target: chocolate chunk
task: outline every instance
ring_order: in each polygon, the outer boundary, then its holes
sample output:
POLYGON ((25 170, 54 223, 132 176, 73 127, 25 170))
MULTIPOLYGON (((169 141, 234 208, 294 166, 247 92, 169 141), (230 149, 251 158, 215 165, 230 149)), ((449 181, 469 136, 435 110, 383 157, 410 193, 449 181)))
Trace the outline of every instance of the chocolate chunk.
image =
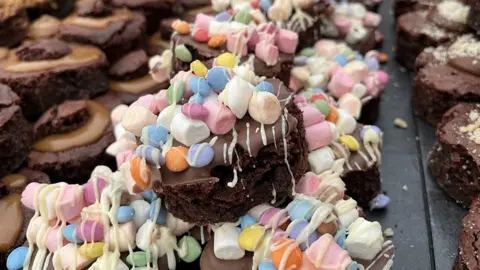
POLYGON ((109 75, 115 79, 122 80, 129 80, 145 76, 149 72, 148 61, 147 53, 143 50, 138 50, 130 53, 119 59, 116 63, 112 65, 109 71, 109 75))
POLYGON ((106 6, 103 0, 85 0, 80 2, 78 5, 78 15, 84 17, 104 17, 110 15, 112 12, 112 10, 106 6))
POLYGON ((17 50, 16 54, 19 59, 23 61, 37 61, 44 60, 57 59, 62 57, 71 53, 72 51, 68 44, 62 41, 53 39, 54 40, 42 40, 36 43, 23 46, 17 50))
POLYGON ((14 93, 9 86, 2 84, 0 84, 0 107, 5 107, 10 106, 14 104, 18 104, 20 100, 17 94, 14 93))
POLYGON ((60 105, 56 105, 43 114, 43 115, 36 123, 34 127, 34 138, 37 140, 50 135, 70 132, 77 129, 85 124, 88 120, 90 116, 88 111, 87 102, 83 100, 78 101, 69 101, 60 105))

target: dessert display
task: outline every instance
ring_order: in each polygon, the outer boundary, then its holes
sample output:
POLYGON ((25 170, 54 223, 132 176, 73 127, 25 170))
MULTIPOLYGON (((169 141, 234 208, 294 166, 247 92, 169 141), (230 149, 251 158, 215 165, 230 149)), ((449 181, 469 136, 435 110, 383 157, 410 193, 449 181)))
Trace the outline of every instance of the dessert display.
POLYGON ((323 38, 330 38, 340 40, 345 42, 354 49, 364 53, 379 47, 383 44, 383 36, 377 29, 381 21, 381 16, 376 13, 368 11, 365 6, 360 3, 352 3, 342 2, 337 4, 333 2, 329 7, 329 11, 324 13, 326 14, 321 17, 321 34, 323 38))
POLYGON ((20 98, 22 110, 26 118, 31 121, 38 119, 42 114, 52 106, 70 99, 94 98, 108 91, 108 79, 104 69, 108 63, 103 52, 95 47, 68 43, 58 40, 39 40, 39 41, 27 44, 10 52, 6 60, 0 63, 0 82, 9 86, 20 98))
POLYGON ((88 44, 98 47, 104 51, 110 61, 116 61, 127 53, 141 45, 144 35, 146 25, 145 16, 139 12, 129 10, 125 8, 111 8, 105 4, 100 0, 83 0, 78 3, 78 7, 75 13, 64 20, 60 29, 59 36, 62 40, 72 42, 88 44))
POLYGON ((480 144, 480 129, 478 128, 480 124, 480 104, 460 103, 451 109, 443 116, 442 121, 438 124, 436 136, 438 141, 430 153, 428 163, 431 174, 434 176, 438 184, 444 189, 446 193, 464 206, 469 207, 473 200, 480 192, 478 185, 478 180, 480 177, 480 153, 477 151, 480 144))
POLYGON ((435 125, 440 122, 443 114, 449 109, 459 102, 480 102, 480 79, 479 75, 480 43, 476 37, 470 34, 459 37, 456 41, 449 45, 445 45, 434 48, 427 48, 421 53, 416 62, 416 68, 417 72, 414 83, 412 100, 415 113, 431 125, 435 125))
POLYGON ((111 123, 109 110, 101 103, 91 100, 80 100, 76 101, 67 101, 59 105, 55 105, 43 114, 34 126, 34 138, 33 149, 28 158, 27 163, 29 168, 47 173, 53 183, 60 182, 65 182, 73 184, 84 183, 87 179, 92 169, 98 164, 102 164, 114 167, 114 159, 104 153, 106 149, 115 139, 111 123))
POLYGON ((25 119, 19 105, 19 98, 7 85, 0 84, 0 148, 5 150, 0 151, 0 176, 3 176, 17 169, 27 157, 31 149, 32 137, 32 127, 25 119), (6 149, 10 149, 7 152, 6 149))
POLYGON ((480 266, 478 262, 478 240, 480 230, 478 220, 480 213, 480 200, 477 196, 473 201, 469 211, 467 215, 463 218, 462 223, 462 230, 459 237, 458 247, 458 253, 457 258, 453 267, 454 270, 469 270, 478 269, 480 266))
POLYGON ((408 68, 413 68, 417 56, 427 47, 435 47, 451 41, 453 42, 460 36, 468 31, 467 19, 470 9, 470 7, 455 0, 445 0, 438 3, 433 7, 427 10, 419 10, 405 13, 398 18, 397 23, 397 44, 396 57, 399 62, 408 68))
POLYGON ((361 123, 368 124, 373 124, 378 118, 381 95, 389 80, 388 74, 380 69, 380 54, 375 51, 370 51, 364 56, 357 51, 353 50, 343 42, 338 42, 331 40, 322 39, 317 42, 313 48, 307 48, 301 51, 295 59, 296 66, 292 69, 292 74, 290 84, 290 88, 309 99, 316 94, 326 93, 337 101, 337 107, 347 112, 361 123))
POLYGON ((20 4, 10 1, 8 1, 2 4, 0 1, 0 47, 13 47, 21 43, 26 36, 28 31, 29 20, 24 7, 20 4))

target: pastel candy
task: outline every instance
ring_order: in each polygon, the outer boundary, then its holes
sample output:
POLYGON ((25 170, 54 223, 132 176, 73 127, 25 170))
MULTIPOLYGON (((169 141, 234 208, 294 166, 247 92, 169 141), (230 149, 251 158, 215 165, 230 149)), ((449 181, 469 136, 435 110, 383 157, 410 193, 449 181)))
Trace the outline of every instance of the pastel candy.
POLYGON ((120 166, 124 163, 128 161, 132 158, 135 153, 135 151, 131 150, 127 150, 119 153, 115 156, 116 160, 117 167, 120 168, 120 166))
POLYGON ((193 104, 204 104, 206 100, 207 99, 199 94, 194 94, 194 95, 190 97, 188 103, 193 104))
POLYGON ((328 40, 324 39, 319 41, 315 44, 314 49, 317 55, 329 58, 330 57, 333 55, 336 55, 337 47, 336 43, 332 40, 328 40))
POLYGON ((209 112, 205 107, 200 104, 193 103, 190 103, 182 105, 181 112, 186 116, 191 119, 198 120, 202 120, 206 118, 208 116, 209 112))
POLYGON ((224 22, 229 21, 229 20, 231 17, 231 15, 227 12, 222 12, 218 14, 214 17, 215 21, 224 22))
POLYGON ((184 96, 185 92, 184 86, 184 82, 180 81, 176 81, 176 82, 169 86, 167 90, 167 101, 169 105, 176 104, 180 102, 184 96))
POLYGON ((292 202, 288 204, 287 208, 289 216, 292 221, 301 219, 304 220, 309 221, 312 217, 314 209, 314 207, 310 202, 303 200, 293 200, 292 202))
POLYGON ((97 243, 87 243, 80 246, 78 250, 79 254, 80 254, 90 259, 95 259, 102 256, 103 254, 104 243, 100 242, 95 242, 97 243))
POLYGON ((151 202, 157 199, 158 197, 153 190, 149 189, 151 190, 148 190, 142 193, 143 198, 148 201, 151 202))
POLYGON ((334 23, 342 34, 346 34, 350 31, 352 23, 351 24, 351 20, 345 17, 341 16, 334 18, 334 23))
POLYGON ((339 98, 338 103, 339 108, 344 110, 346 111, 355 118, 358 119, 360 116, 362 107, 362 103, 358 97, 350 93, 348 93, 344 95, 339 98))
POLYGON ((57 217, 57 213, 56 208, 57 200, 60 193, 60 190, 64 188, 66 185, 65 183, 60 183, 61 186, 50 186, 43 190, 39 195, 45 198, 45 206, 44 208, 40 207, 40 213, 42 216, 46 216, 49 220, 51 220, 57 217))
POLYGON ((146 126, 155 124, 157 119, 156 115, 149 110, 142 106, 134 105, 136 106, 130 106, 122 119, 122 124, 126 131, 128 131, 139 137, 141 136, 142 129, 146 126))
POLYGON ((190 146, 194 144, 204 140, 210 136, 210 131, 206 123, 202 121, 189 118, 183 114, 177 114, 172 121, 171 129, 171 133, 177 141, 187 146, 190 146))
POLYGON ((157 126, 161 126, 168 130, 169 131, 171 131, 171 124, 173 119, 177 114, 181 114, 181 105, 174 105, 176 106, 171 105, 159 113, 156 123, 157 126))
POLYGON ((48 230, 48 232, 46 242, 46 246, 49 251, 53 253, 54 252, 68 243, 63 237, 63 232, 60 236, 61 239, 59 239, 59 234, 60 227, 53 227, 48 230))
POLYGON ((333 61, 335 61, 339 66, 343 67, 347 64, 349 60, 346 56, 342 54, 340 54, 336 55, 333 59, 333 61))
MULTIPOLYGON (((298 237, 303 235, 307 232, 304 232, 309 223, 308 221, 304 220, 300 220, 297 222, 292 223, 289 227, 292 226, 292 228, 289 234, 289 237, 293 239, 299 240, 298 237)), ((320 235, 316 230, 309 234, 307 240, 308 241, 302 242, 300 244, 300 249, 303 251, 307 249, 307 247, 312 245, 315 241, 319 239, 320 235)), ((303 237, 302 240, 304 239, 303 237)))
POLYGON ((165 208, 164 204, 161 203, 161 199, 158 199, 151 203, 150 207, 149 218, 157 224, 162 225, 166 224, 167 215, 167 211, 165 208))
POLYGON ((335 157, 333 151, 327 146, 325 146, 310 152, 308 155, 308 159, 310 166, 312 170, 315 174, 319 174, 331 168, 334 163, 335 159, 335 157))
POLYGON ((324 269, 330 268, 333 269, 352 269, 348 267, 352 262, 351 258, 347 251, 343 250, 333 239, 332 235, 328 234, 324 234, 307 249, 304 254, 303 266, 305 270, 324 269))
POLYGON ((215 155, 213 147, 209 144, 207 143, 204 143, 200 144, 195 144, 190 147, 188 152, 187 159, 188 163, 189 161, 190 166, 197 168, 201 168, 206 166, 211 163, 215 155))
POLYGON ((260 40, 262 41, 258 42, 255 48, 255 54, 260 60, 264 61, 267 66, 275 66, 278 61, 279 55, 279 51, 278 47, 273 44, 272 43, 265 40, 260 40))
POLYGON ((338 111, 338 119, 336 123, 337 129, 338 130, 342 133, 348 134, 352 134, 355 129, 357 125, 357 122, 353 116, 349 114, 350 113, 342 109, 336 111, 338 111))
POLYGON ((64 246, 57 251, 57 255, 60 261, 60 263, 63 269, 82 269, 86 268, 89 264, 93 262, 94 258, 88 258, 80 254, 78 248, 76 244, 69 243, 64 246))
MULTIPOLYGON (((81 221, 86 219, 100 223, 104 222, 103 221, 103 215, 102 208, 99 202, 88 206, 82 209, 81 219, 76 223, 74 224, 80 224, 81 221)), ((77 237, 79 237, 78 234, 77 237)))
POLYGON ((131 221, 135 213, 133 208, 130 206, 120 206, 117 211, 117 219, 118 223, 125 223, 131 221))
POLYGON ((333 138, 333 136, 332 131, 328 122, 326 121, 319 123, 305 128, 306 130, 306 135, 305 135, 308 146, 308 150, 311 151, 315 150, 328 145, 332 142, 333 138))
POLYGON ((355 220, 359 218, 359 212, 357 208, 357 202, 350 198, 347 200, 340 200, 335 203, 335 212, 337 215, 339 219, 340 227, 345 229, 349 227, 355 220))
POLYGON ((187 148, 183 146, 175 146, 177 147, 172 147, 166 154, 165 156, 166 166, 170 171, 175 172, 181 172, 185 170, 189 167, 188 161, 187 160, 188 148, 187 148))
POLYGON ((24 191, 22 192, 22 196, 21 201, 24 206, 28 208, 33 210, 37 209, 37 202, 35 201, 36 195, 47 185, 36 183, 38 182, 32 182, 26 186, 24 191))
POLYGON ((44 222, 43 218, 40 216, 31 219, 30 224, 30 229, 29 227, 26 233, 27 239, 32 239, 29 241, 33 244, 36 244, 36 240, 40 230, 45 223, 44 222))
POLYGON ((282 210, 278 208, 271 208, 269 209, 268 209, 264 212, 259 220, 259 224, 263 225, 269 228, 274 224, 270 223, 274 221, 272 219, 278 215, 280 215, 280 219, 276 219, 279 221, 277 225, 279 226, 286 222, 288 219, 287 213, 285 213, 277 214, 282 210))
POLYGON ((313 173, 306 173, 297 184, 296 187, 296 192, 309 196, 315 196, 317 192, 319 184, 320 184, 320 179, 313 173))
POLYGON ((27 257, 29 248, 27 247, 18 247, 15 249, 8 255, 7 262, 6 266, 8 270, 17 270, 22 269, 27 257))
POLYGON ((203 13, 198 13, 196 16, 194 24, 194 27, 206 30, 208 33, 210 24, 214 19, 214 17, 207 15, 203 13))
POLYGON ((248 215, 252 217, 256 220, 258 221, 267 210, 273 208, 273 206, 266 204, 262 204, 254 207, 248 211, 248 215))
POLYGON ((167 219, 166 226, 171 230, 174 235, 179 236, 183 235, 195 226, 195 224, 191 224, 173 216, 169 211, 167 214, 167 219))
POLYGON ((349 234, 345 241, 346 249, 351 256, 359 259, 370 260, 374 259, 377 254, 382 250, 382 246, 384 242, 383 234, 381 225, 377 222, 372 222, 368 221, 363 218, 357 218, 348 228, 349 234))
POLYGON ((325 120, 325 116, 316 108, 310 105, 305 106, 300 108, 301 109, 304 121, 304 126, 307 127, 324 121, 325 120))
POLYGON ((211 132, 216 135, 222 135, 228 133, 234 126, 236 122, 236 117, 230 109, 224 105, 216 101, 207 101, 203 106, 209 111, 208 116, 204 120, 208 127, 211 132))
POLYGON ((89 179, 87 183, 84 186, 84 190, 83 194, 86 205, 90 205, 95 203, 97 200, 100 201, 100 195, 102 191, 107 185, 108 184, 104 178, 100 177, 99 177, 94 180, 95 179, 89 179), (98 195, 98 197, 95 196, 98 195))
POLYGON ((135 152, 136 155, 141 157, 145 159, 148 164, 151 165, 156 166, 158 169, 161 165, 162 167, 165 163, 165 160, 162 154, 162 153, 161 149, 155 148, 151 146, 145 145, 141 145, 139 146, 138 146, 135 152))
POLYGON ((343 67, 343 71, 348 74, 352 78, 355 83, 358 83, 362 81, 368 76, 369 70, 368 66, 364 62, 358 61, 352 61, 343 67))
POLYGON ((284 53, 291 54, 295 53, 296 49, 297 49, 298 43, 299 38, 297 33, 295 32, 283 29, 280 29, 277 34, 276 37, 276 44, 278 45, 278 49, 282 52, 284 53))
POLYGON ((270 262, 263 262, 259 264, 258 269, 259 270, 277 270, 277 268, 270 262))
POLYGON ((243 65, 237 66, 235 69, 235 74, 241 78, 254 85, 259 84, 257 83, 261 80, 260 79, 255 73, 250 65, 245 64, 243 65))
POLYGON ((243 230, 247 227, 249 226, 257 223, 257 221, 254 217, 247 215, 243 215, 245 216, 240 217, 240 221, 241 229, 243 230))
POLYGON ((151 111, 153 112, 151 113, 157 114, 158 112, 158 110, 153 101, 154 100, 154 96, 152 94, 148 94, 143 96, 142 96, 133 103, 131 104, 134 105, 142 106, 144 107, 151 111))
POLYGON ((382 19, 381 15, 371 12, 366 12, 366 13, 363 19, 363 22, 366 26, 377 27, 380 23, 382 19))
POLYGON ((219 101, 228 107, 234 113, 237 118, 242 119, 248 110, 249 108, 249 103, 253 93, 254 89, 253 85, 242 79, 238 77, 234 77, 233 79, 229 81, 225 87, 224 91, 219 95, 219 101))
POLYGON ((147 202, 143 200, 136 200, 131 203, 130 206, 134 209, 134 213, 133 222, 136 227, 139 228, 146 222, 149 217, 150 213, 150 204, 147 202))
POLYGON ((217 92, 222 92, 225 87, 230 80, 231 79, 231 75, 227 68, 218 66, 210 69, 207 74, 207 81, 212 89, 217 92))
POLYGON ((100 222, 89 220, 84 220, 77 226, 76 230, 76 234, 79 239, 90 242, 101 241, 104 239, 104 230, 103 226, 100 222))
MULTIPOLYGON (((187 99, 193 95, 192 89, 190 87, 189 83, 190 78, 194 76, 192 72, 193 71, 180 71, 170 80, 170 84, 173 85, 178 84, 177 88, 181 86, 179 85, 183 85, 183 98, 187 99)), ((168 103, 168 100, 167 95, 166 94, 166 98, 168 103)), ((169 90, 165 90, 167 94, 169 90)))
POLYGON ((279 118, 282 112, 282 108, 278 99, 275 95, 268 92, 254 92, 250 100, 248 108, 249 115, 255 120, 260 123, 269 125, 275 123, 279 118))
POLYGON ((63 231, 63 236, 68 242, 76 244, 82 244, 83 242, 84 241, 79 238, 78 238, 76 234, 77 226, 76 224, 70 224, 66 226, 65 227, 63 231))
POLYGON ((186 250, 186 255, 181 257, 182 260, 188 263, 190 263, 194 261, 199 258, 202 252, 202 248, 198 242, 195 238, 191 236, 185 235, 179 240, 178 245, 182 250, 186 250))
POLYGON ((135 252, 129 253, 129 254, 126 258, 127 263, 130 265, 137 267, 141 267, 146 266, 149 262, 147 259, 147 253, 144 251, 137 251, 135 252))
POLYGON ((211 38, 212 36, 219 34, 224 34, 229 33, 227 32, 231 30, 231 23, 227 22, 225 22, 211 21, 207 30, 211 38))
POLYGON ((331 79, 328 85, 328 88, 331 93, 337 98, 339 98, 345 94, 351 91, 354 85, 355 85, 355 81, 346 73, 342 71, 338 71, 340 72, 335 73, 331 79))
POLYGON ((301 269, 302 263, 303 258, 301 249, 298 247, 298 243, 295 240, 286 238, 288 239, 282 239, 278 241, 273 243, 271 250, 272 250, 271 255, 273 264, 278 268, 283 269, 301 269))
POLYGON ((226 223, 216 229, 214 236, 214 253, 217 258, 223 260, 236 260, 244 257, 246 251, 240 247, 238 241, 240 234, 240 229, 231 223, 226 223))
POLYGON ((265 232, 265 228, 263 226, 256 224, 254 224, 247 227, 241 231, 239 238, 239 243, 240 247, 247 251, 254 252, 263 240, 265 232))
MULTIPOLYGON (((239 32, 231 32, 231 31, 227 33, 227 49, 229 52, 243 56, 247 56, 247 44, 248 40, 243 31, 239 32)), ((225 67, 233 68, 235 66, 230 65, 228 66, 225 67)), ((223 66, 225 66, 221 64, 217 65, 223 66)))
POLYGON ((137 146, 136 140, 134 135, 128 132, 127 133, 131 135, 134 138, 130 138, 126 136, 119 139, 110 145, 109 145, 105 151, 108 154, 112 156, 116 156, 120 153, 125 151, 134 150, 137 146))
POLYGON ((367 90, 366 86, 362 83, 356 83, 353 88, 351 93, 357 97, 360 98, 364 97, 367 92, 367 90))
POLYGON ((389 82, 389 77, 388 73, 384 72, 386 71, 380 70, 376 72, 377 77, 380 83, 380 84, 385 85, 389 82))
POLYGON ((124 104, 120 104, 113 109, 110 114, 110 119, 112 120, 112 124, 115 125, 121 123, 123 116, 128 109, 128 106, 124 104))
POLYGON ((62 197, 59 205, 60 213, 59 220, 63 220, 68 222, 77 217, 80 216, 82 210, 84 206, 84 188, 79 185, 69 185, 64 188, 62 197))
POLYGON ((203 78, 195 76, 192 76, 188 81, 188 83, 194 94, 199 94, 203 96, 208 96, 210 92, 210 87, 207 81, 203 78))
POLYGON ((369 57, 371 58, 367 58, 364 60, 368 67, 370 71, 377 71, 379 68, 379 64, 380 66, 378 59, 373 57, 369 57))
POLYGON ((140 140, 141 140, 143 144, 152 146, 153 147, 157 148, 161 146, 166 143, 168 134, 168 130, 161 126, 153 125, 148 125, 142 129, 142 132, 140 140))

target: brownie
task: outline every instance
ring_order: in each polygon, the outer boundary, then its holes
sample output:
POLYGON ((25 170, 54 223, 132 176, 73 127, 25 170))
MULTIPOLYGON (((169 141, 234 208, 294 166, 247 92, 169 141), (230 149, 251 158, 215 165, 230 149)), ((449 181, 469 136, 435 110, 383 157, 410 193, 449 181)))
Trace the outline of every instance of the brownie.
POLYGON ((462 220, 462 230, 459 236, 458 246, 458 253, 457 258, 453 267, 454 270, 472 270, 480 268, 479 257, 479 248, 480 224, 478 221, 480 217, 480 197, 475 197, 472 203, 469 211, 466 216, 462 220))
POLYGON ((105 154, 105 149, 115 140, 109 117, 109 113, 108 109, 98 102, 78 100, 79 101, 68 101, 59 105, 54 106, 44 113, 40 119, 35 123, 34 130, 34 134, 36 141, 33 146, 33 150, 28 157, 27 163, 29 168, 36 170, 42 171, 49 175, 52 182, 85 183, 89 178, 91 172, 95 166, 100 165, 114 166, 114 160, 105 154))
POLYGON ((6 61, 0 63, 0 82, 10 86, 15 93, 20 96, 22 110, 28 120, 35 121, 44 112, 52 106, 63 102, 69 99, 93 98, 102 94, 108 90, 108 78, 104 69, 108 63, 105 56, 101 50, 90 46, 71 44, 56 40, 40 40, 24 46, 11 53, 6 61))
POLYGON ((27 1, 23 1, 29 18, 30 20, 34 20, 40 17, 45 14, 49 14, 58 18, 63 18, 69 15, 74 9, 76 0, 29 0, 27 1))
POLYGON ((170 36, 166 35, 160 31, 159 31, 157 32, 156 32, 152 35, 148 37, 146 49, 147 54, 150 56, 160 55, 162 52, 170 48, 170 40, 169 42, 170 36))
POLYGON ((34 211, 24 206, 20 201, 23 190, 30 183, 35 182, 45 184, 51 183, 47 175, 41 172, 28 169, 22 169, 14 174, 10 174, 0 178, 0 211, 5 218, 0 221, 0 228, 2 229, 2 233, 0 237, 0 266, 5 267, 6 263, 7 254, 17 247, 22 246, 26 239, 27 228, 34 214, 34 211))
POLYGON ((426 10, 437 5, 439 3, 443 1, 444 0, 394 0, 393 2, 395 16, 397 17, 408 12, 411 12, 419 10, 426 10))
POLYGON ((348 0, 348 2, 358 3, 362 3, 368 10, 374 11, 378 11, 378 10, 380 6, 383 2, 383 0, 348 0))
POLYGON ((396 30, 397 36, 396 59, 403 65, 408 68, 413 69, 416 57, 427 47, 436 47, 440 45, 454 40, 461 35, 468 32, 467 19, 469 7, 459 2, 444 0, 428 10, 420 10, 405 13, 398 18, 396 30), (452 12, 453 9, 457 12, 452 12))
POLYGON ((0 84, 0 165, 0 177, 1 177, 13 171, 19 167, 26 158, 31 149, 32 137, 32 127, 26 120, 19 105, 20 101, 19 97, 6 85, 0 84))
POLYGON ((416 67, 417 73, 415 77, 412 97, 414 112, 428 123, 435 126, 440 121, 443 114, 449 109, 459 102, 480 102, 480 75, 478 72, 478 68, 480 56, 479 52, 480 42, 472 35, 464 35, 456 40, 453 44, 432 48, 425 49, 416 61, 416 67))
POLYGON ((13 47, 21 43, 27 35, 29 22, 26 11, 20 4, 16 5, 8 4, 10 5, 0 6, 0 47, 13 47))
POLYGON ((480 192, 480 152, 477 151, 480 144, 478 125, 480 124, 480 105, 469 103, 459 103, 448 111, 443 117, 437 128, 436 136, 438 141, 430 153, 428 163, 431 174, 434 176, 438 184, 444 189, 446 193, 467 208, 472 201, 480 192))
POLYGON ((148 57, 145 51, 141 50, 136 50, 126 55, 111 66, 109 70, 110 84, 110 89, 116 93, 125 104, 131 104, 143 95, 155 93, 162 89, 166 89, 169 85, 169 81, 168 79, 162 82, 158 82, 153 79, 149 72, 150 72, 148 64, 148 57))
POLYGON ((94 4, 97 3, 103 3, 99 0, 87 0, 80 2, 77 12, 64 20, 59 32, 59 36, 62 40, 93 45, 101 48, 112 62, 119 59, 128 52, 140 46, 144 38, 144 33, 146 29, 146 24, 145 17, 141 12, 131 11, 127 9, 114 9, 109 7, 105 4, 94 4))
POLYGON ((471 9, 470 12, 468 19, 468 24, 476 33, 480 35, 480 2, 479 2, 475 0, 466 0, 470 6, 471 9))
POLYGON ((55 37, 58 33, 61 24, 60 20, 52 16, 48 15, 43 15, 32 22, 29 27, 27 37, 32 40, 45 39, 51 39, 55 37))

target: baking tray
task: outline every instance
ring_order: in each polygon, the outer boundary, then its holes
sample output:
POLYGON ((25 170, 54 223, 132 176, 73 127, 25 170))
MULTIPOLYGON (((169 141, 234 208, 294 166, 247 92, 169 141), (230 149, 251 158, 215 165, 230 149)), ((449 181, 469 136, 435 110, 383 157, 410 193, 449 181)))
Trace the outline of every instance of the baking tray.
POLYGON ((411 90, 413 74, 405 69, 394 60, 395 42, 395 19, 393 15, 392 4, 393 0, 385 0, 380 10, 383 19, 380 30, 385 36, 383 51, 389 54, 391 58, 384 68, 391 75, 391 80, 382 98, 380 116, 377 125, 383 129, 384 135, 383 157, 381 168, 384 188, 391 199, 391 203, 386 210, 367 214, 370 219, 379 221, 384 228, 392 228, 395 234, 393 238, 396 248, 395 262, 393 269, 420 269, 424 270, 431 269, 445 270, 451 269, 457 253, 457 238, 461 228, 461 219, 467 211, 458 205, 443 192, 429 174, 426 162, 427 156, 435 141, 435 129, 413 115, 411 105, 411 90), (395 118, 401 118, 408 123, 408 129, 401 129, 394 126, 393 122, 395 118))

